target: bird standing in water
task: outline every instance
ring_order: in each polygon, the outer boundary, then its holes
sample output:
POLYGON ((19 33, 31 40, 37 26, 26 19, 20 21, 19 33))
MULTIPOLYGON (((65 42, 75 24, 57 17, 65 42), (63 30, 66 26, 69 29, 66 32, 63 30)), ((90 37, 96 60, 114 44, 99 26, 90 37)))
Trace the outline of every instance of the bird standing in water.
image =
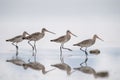
POLYGON ((96 40, 96 38, 101 39, 99 40, 104 41, 95 34, 92 39, 90 39, 84 40, 76 44, 73 44, 73 46, 79 46, 81 51, 85 52, 86 56, 86 61, 85 61, 86 63, 88 58, 87 57, 88 53, 87 52, 87 48, 95 44, 96 40), (81 49, 84 47, 85 47, 85 50, 81 49))
POLYGON ((32 57, 33 55, 35 58, 35 62, 36 60, 36 51, 37 53, 36 45, 36 41, 40 40, 41 39, 45 36, 45 32, 50 32, 48 33, 56 34, 52 32, 47 30, 48 29, 42 28, 42 31, 40 32, 36 32, 28 36, 23 38, 24 39, 28 40, 28 44, 32 47, 33 51, 32 57), (33 45, 29 42, 34 41, 34 45, 33 45), (34 53, 34 51, 35 51, 35 52, 34 53))
POLYGON ((20 42, 22 42, 24 37, 26 37, 26 35, 29 35, 25 30, 22 35, 19 35, 5 41, 10 42, 12 42, 12 45, 16 47, 16 58, 18 55, 18 45, 16 45, 20 42))
POLYGON ((74 36, 77 37, 77 36, 72 33, 68 30, 66 31, 66 35, 59 37, 56 39, 51 40, 51 42, 61 43, 61 46, 60 46, 60 60, 63 61, 63 58, 62 58, 62 49, 67 49, 67 50, 72 51, 71 49, 67 48, 64 47, 64 44, 67 42, 71 39, 71 35, 73 35, 74 36), (71 35, 70 34, 71 34, 71 35))

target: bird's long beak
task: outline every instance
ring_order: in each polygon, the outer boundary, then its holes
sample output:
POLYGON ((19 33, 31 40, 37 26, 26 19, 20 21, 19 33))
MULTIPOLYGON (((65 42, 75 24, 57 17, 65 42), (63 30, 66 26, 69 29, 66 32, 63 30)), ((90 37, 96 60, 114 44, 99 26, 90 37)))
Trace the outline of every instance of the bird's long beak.
POLYGON ((71 34, 76 37, 78 37, 76 35, 70 32, 70 34, 71 34))
POLYGON ((51 69, 45 72, 46 73, 47 73, 56 69, 56 68, 52 69, 51 69))
POLYGON ((24 31, 23 34, 24 38, 27 34, 29 37, 30 34, 28 32, 24 31))
POLYGON ((31 35, 30 34, 26 32, 27 35, 31 35))
POLYGON ((103 40, 99 37, 97 36, 98 39, 102 41, 105 41, 103 40))
POLYGON ((45 31, 53 34, 57 34, 48 30, 45 31))

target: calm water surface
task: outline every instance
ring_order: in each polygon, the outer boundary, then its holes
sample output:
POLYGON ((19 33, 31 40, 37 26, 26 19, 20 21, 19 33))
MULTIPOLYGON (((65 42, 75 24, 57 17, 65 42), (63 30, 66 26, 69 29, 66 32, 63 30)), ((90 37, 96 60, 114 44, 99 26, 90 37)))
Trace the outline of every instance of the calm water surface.
MULTIPOLYGON (((97 72, 106 71, 109 73, 109 76, 105 78, 95 78, 94 75, 90 74, 86 74, 82 72, 78 71, 77 71, 73 73, 69 76, 67 76, 66 72, 58 69, 56 69, 53 71, 52 71, 45 75, 42 74, 41 71, 38 71, 31 69, 24 70, 23 67, 15 65, 11 63, 6 62, 7 59, 11 59, 15 55, 15 51, 13 50, 7 53, 0 53, 0 80, 35 80, 118 80, 120 79, 119 74, 120 76, 120 70, 119 72, 120 64, 119 65, 120 57, 120 48, 104 48, 99 50, 101 50, 101 53, 98 55, 89 54, 88 57, 87 66, 91 67, 92 68, 97 72)), ((44 65, 46 67, 46 71, 47 70, 54 68, 49 65, 53 64, 60 63, 59 56, 59 50, 38 50, 37 57, 37 61, 44 65)), ((73 52, 65 51, 63 51, 64 58, 64 62, 69 65, 72 69, 73 72, 73 68, 80 67, 80 63, 82 63, 83 62, 85 58, 85 54, 82 52, 78 50, 73 50, 73 52)), ((26 62, 27 62, 28 58, 30 58, 32 53, 31 52, 30 50, 24 50, 19 52, 19 57, 26 62)))

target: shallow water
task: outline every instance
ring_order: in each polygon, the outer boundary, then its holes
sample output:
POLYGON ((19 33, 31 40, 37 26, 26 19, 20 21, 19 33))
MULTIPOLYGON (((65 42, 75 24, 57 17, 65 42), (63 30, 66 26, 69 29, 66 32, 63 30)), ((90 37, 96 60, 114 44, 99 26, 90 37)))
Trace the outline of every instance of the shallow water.
MULTIPOLYGON (((79 71, 76 71, 69 76, 67 76, 66 72, 58 69, 56 69, 53 71, 52 71, 45 75, 42 74, 41 71, 38 71, 31 69, 24 70, 24 68, 20 66, 15 65, 11 63, 6 62, 7 59, 12 59, 10 58, 15 57, 15 51, 11 51, 8 53, 0 53, 0 71, 1 71, 0 75, 0 79, 3 80, 38 80, 73 80, 96 80, 96 78, 91 74, 86 74, 79 71)), ((114 48, 110 47, 112 48, 104 48, 100 50, 102 52, 98 55, 89 54, 88 57, 87 66, 91 67, 92 68, 97 72, 106 71, 109 73, 109 76, 104 78, 97 78, 97 80, 118 80, 120 79, 119 75, 120 75, 119 69, 120 65, 119 63, 120 57, 120 48, 114 48)), ((37 58, 37 62, 39 62, 45 66, 47 70, 54 68, 49 65, 53 64, 60 63, 59 56, 59 50, 45 50, 43 49, 42 51, 38 49, 37 58)), ((85 59, 85 54, 82 52, 78 50, 73 50, 72 52, 64 50, 63 52, 64 58, 64 62, 68 64, 72 69, 72 71, 74 71, 73 68, 80 67, 80 63, 82 63, 85 59)), ((32 52, 28 50, 23 51, 25 50, 19 52, 19 58, 20 58, 26 62, 28 62, 27 60, 31 57, 32 53, 32 52)))

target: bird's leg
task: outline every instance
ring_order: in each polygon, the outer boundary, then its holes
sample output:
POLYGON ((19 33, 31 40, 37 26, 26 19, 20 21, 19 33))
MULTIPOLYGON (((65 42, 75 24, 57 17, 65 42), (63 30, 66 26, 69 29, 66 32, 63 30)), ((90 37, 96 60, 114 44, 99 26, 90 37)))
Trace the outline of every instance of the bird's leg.
POLYGON ((60 45, 60 59, 62 63, 62 49, 60 45))
POLYGON ((88 53, 87 52, 87 47, 84 51, 81 47, 80 49, 81 51, 85 52, 87 58, 88 53))
POLYGON ((87 56, 88 56, 87 49, 86 47, 85 51, 86 59, 88 59, 87 56))
POLYGON ((87 50, 86 52, 85 50, 86 58, 88 55, 87 50))
POLYGON ((60 58, 61 62, 63 62, 62 53, 62 45, 61 43, 60 50, 60 58))
POLYGON ((29 58, 28 61, 29 63, 31 60, 31 58, 29 58))
POLYGON ((62 56, 61 61, 61 63, 64 63, 64 58, 62 56))
POLYGON ((62 49, 68 49, 66 50, 73 51, 71 49, 67 48, 64 47, 64 44, 62 44, 62 49))
MULTIPOLYGON (((31 58, 28 59, 28 63, 35 54, 34 51, 35 48, 34 47, 30 42, 29 40, 28 43, 31 47, 32 47, 33 51, 31 58)), ((34 59, 35 59, 35 58, 34 57, 34 59)))
POLYGON ((85 61, 86 67, 87 65, 88 57, 86 57, 85 61))
POLYGON ((36 41, 34 41, 34 48, 36 54, 37 52, 36 45, 36 41))
POLYGON ((85 52, 86 57, 85 61, 80 64, 82 66, 83 63, 85 63, 87 67, 87 63, 88 57, 87 58, 88 55, 87 50, 87 46, 85 50, 84 51, 81 47, 80 50, 84 52, 85 52))
POLYGON ((36 63, 36 55, 37 51, 36 46, 36 41, 34 41, 34 47, 35 51, 34 56, 34 60, 36 63))
POLYGON ((18 47, 16 43, 16 50, 17 48, 16 55, 17 57, 18 55, 18 47))
POLYGON ((85 63, 87 67, 87 64, 88 58, 86 57, 85 61, 80 64, 81 67, 83 63, 84 64, 85 63))
POLYGON ((32 55, 28 60, 29 63, 34 56, 34 60, 36 63, 36 56, 34 51, 33 50, 32 55))
POLYGON ((28 59, 28 62, 30 62, 32 58, 34 57, 34 62, 36 62, 36 54, 34 52, 32 53, 35 54, 33 57, 33 55, 28 59))
POLYGON ((87 50, 87 47, 85 51, 86 56, 85 63, 87 67, 88 56, 87 58, 88 55, 87 50))
POLYGON ((34 56, 34 47, 30 42, 29 40, 28 43, 32 48, 33 49, 33 53, 32 56, 34 56))
POLYGON ((82 49, 82 47, 79 49, 84 52, 86 51, 82 49))
POLYGON ((85 51, 87 51, 87 47, 86 46, 85 51))
POLYGON ((34 62, 36 62, 36 55, 34 55, 34 62))
POLYGON ((28 59, 28 62, 30 62, 32 57, 33 57, 32 55, 31 58, 28 59))
POLYGON ((13 41, 12 46, 13 44, 16 48, 16 58, 18 55, 18 49, 17 42, 15 45, 13 41))
POLYGON ((73 51, 71 49, 62 47, 64 49, 68 49, 66 50, 73 51))
POLYGON ((80 66, 82 66, 82 64, 85 62, 81 62, 83 63, 80 63, 80 66))
MULTIPOLYGON (((64 63, 64 59, 62 54, 61 55, 61 62, 64 63)), ((61 53, 62 53, 63 45, 65 44, 61 44, 61 53)))

